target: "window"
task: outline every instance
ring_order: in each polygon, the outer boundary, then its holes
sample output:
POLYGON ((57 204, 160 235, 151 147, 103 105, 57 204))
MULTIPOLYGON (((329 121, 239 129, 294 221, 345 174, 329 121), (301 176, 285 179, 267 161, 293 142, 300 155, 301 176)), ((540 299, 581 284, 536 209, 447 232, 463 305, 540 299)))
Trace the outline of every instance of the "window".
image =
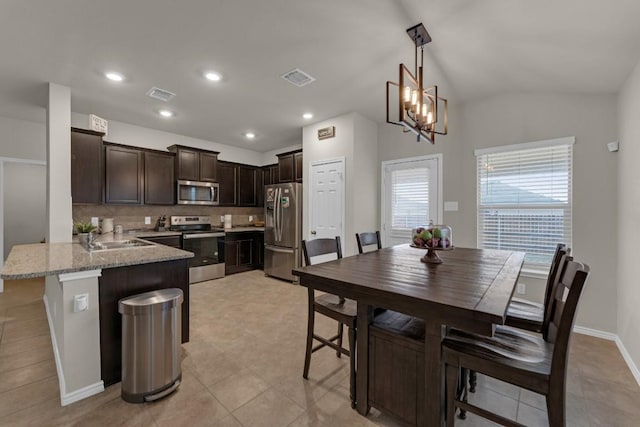
POLYGON ((437 154, 428 156, 382 162, 383 193, 382 198, 382 217, 383 241, 386 246, 410 242, 411 236, 411 229, 418 226, 428 225, 432 219, 435 224, 440 220, 442 207, 440 202, 441 186, 441 172, 442 155, 437 154))
POLYGON ((550 265, 557 243, 564 243, 570 246, 572 239, 572 154, 574 141, 573 137, 547 141, 542 141, 476 151, 477 161, 478 247, 493 249, 526 251, 525 264, 527 268, 541 270, 550 265))

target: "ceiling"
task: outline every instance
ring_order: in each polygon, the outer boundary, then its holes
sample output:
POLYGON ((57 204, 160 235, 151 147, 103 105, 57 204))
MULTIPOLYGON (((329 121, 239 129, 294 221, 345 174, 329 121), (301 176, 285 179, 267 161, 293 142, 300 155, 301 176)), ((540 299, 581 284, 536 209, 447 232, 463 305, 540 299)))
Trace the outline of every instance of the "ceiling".
POLYGON ((413 65, 413 46, 404 29, 423 21, 434 41, 425 47, 425 83, 441 85, 441 92, 452 101, 464 102, 503 92, 616 93, 640 57, 640 2, 633 0, 527 0, 268 0, 103 0, 3 0, 0 18, 0 116, 43 121, 47 81, 71 87, 73 111, 264 152, 301 142, 301 128, 310 122, 301 117, 305 111, 314 113, 313 123, 354 110, 379 123, 385 120, 385 80, 397 80, 398 62, 413 65), (278 77, 293 68, 300 68, 318 80, 306 86, 297 88, 278 77), (169 104, 149 98, 145 94, 154 85, 178 94, 169 104), (121 84, 104 79, 104 71, 116 70, 127 77, 121 84), (212 83, 202 77, 206 70, 216 70, 224 76, 222 82, 212 83), (156 111, 167 107, 177 114, 171 119, 160 118, 156 111), (250 130, 256 133, 255 141, 247 141, 242 134, 250 130))

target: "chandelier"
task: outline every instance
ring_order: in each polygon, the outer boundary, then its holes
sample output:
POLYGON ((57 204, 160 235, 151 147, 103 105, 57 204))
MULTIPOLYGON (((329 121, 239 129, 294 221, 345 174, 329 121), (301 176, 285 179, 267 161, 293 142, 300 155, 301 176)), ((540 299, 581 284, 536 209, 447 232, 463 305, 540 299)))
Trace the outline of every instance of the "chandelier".
POLYGON ((387 123, 402 126, 404 132, 412 132, 416 134, 418 143, 422 138, 433 144, 435 143, 435 135, 447 135, 447 100, 438 96, 438 86, 424 87, 423 74, 423 60, 424 46, 432 40, 422 23, 407 29, 407 33, 415 44, 415 65, 413 74, 403 63, 399 65, 399 83, 387 81, 386 88, 387 112, 387 123), (390 90, 391 86, 397 87, 398 91, 397 103, 398 107, 398 115, 397 120, 390 119, 390 90), (420 50, 420 65, 418 68, 418 50, 420 50))

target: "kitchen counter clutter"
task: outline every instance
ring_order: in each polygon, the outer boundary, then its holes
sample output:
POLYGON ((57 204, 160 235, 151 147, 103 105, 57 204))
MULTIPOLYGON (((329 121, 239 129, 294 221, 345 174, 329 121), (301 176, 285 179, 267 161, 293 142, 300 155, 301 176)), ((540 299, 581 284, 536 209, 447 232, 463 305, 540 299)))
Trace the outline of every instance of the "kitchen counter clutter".
POLYGON ((2 280, 15 280, 91 270, 104 269, 167 261, 192 258, 193 253, 163 245, 154 244, 150 246, 115 250, 90 252, 78 243, 53 243, 49 244, 38 244, 18 245, 14 246, 2 269, 2 280))

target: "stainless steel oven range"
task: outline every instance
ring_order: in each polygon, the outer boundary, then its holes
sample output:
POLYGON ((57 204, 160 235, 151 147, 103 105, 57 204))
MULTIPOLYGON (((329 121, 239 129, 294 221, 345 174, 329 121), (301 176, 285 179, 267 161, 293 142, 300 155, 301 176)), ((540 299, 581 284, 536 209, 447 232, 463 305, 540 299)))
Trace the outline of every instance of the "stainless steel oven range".
POLYGON ((178 231, 182 232, 182 249, 194 253, 194 257, 189 260, 189 283, 195 283, 225 276, 224 245, 225 234, 223 229, 211 227, 211 216, 170 216, 170 229, 173 231, 178 231))

